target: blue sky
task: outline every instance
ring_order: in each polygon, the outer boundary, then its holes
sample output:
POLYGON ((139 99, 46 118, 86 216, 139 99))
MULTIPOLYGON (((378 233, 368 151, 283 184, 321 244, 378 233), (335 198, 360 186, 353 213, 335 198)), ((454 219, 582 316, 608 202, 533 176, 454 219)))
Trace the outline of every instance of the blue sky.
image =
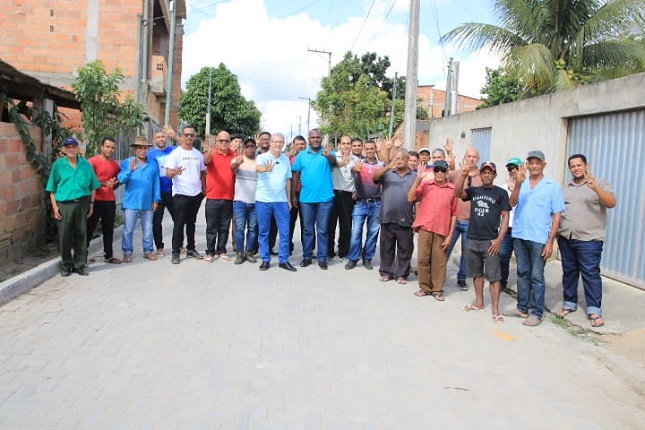
MULTIPOLYGON (((392 64, 388 72, 392 77, 396 71, 401 75, 406 75, 407 36, 410 0, 187 0, 188 18, 185 22, 183 82, 203 67, 224 63, 238 77, 245 97, 255 101, 263 114, 262 128, 273 132, 280 131, 288 136, 307 131, 302 122, 307 114, 307 104, 297 97, 315 97, 321 79, 327 72, 328 55, 308 52, 307 48, 331 51, 332 65, 339 61, 348 50, 360 56, 366 52, 375 52, 381 56, 388 55, 392 64)), ((439 35, 464 22, 495 22, 492 13, 493 0, 421 0, 419 54, 419 84, 445 87, 447 61, 451 56, 460 61, 460 93, 477 97, 484 80, 484 66, 497 66, 497 58, 487 53, 472 54, 439 44, 439 35)), ((313 110, 311 127, 316 125, 313 110)))

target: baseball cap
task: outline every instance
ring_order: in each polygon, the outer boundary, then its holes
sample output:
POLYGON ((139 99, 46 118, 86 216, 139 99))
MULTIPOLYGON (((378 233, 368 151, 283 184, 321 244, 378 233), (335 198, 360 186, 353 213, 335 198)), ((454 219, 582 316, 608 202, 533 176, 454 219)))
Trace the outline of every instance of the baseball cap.
POLYGON ((485 161, 487 162, 482 163, 480 169, 481 170, 483 170, 485 168, 490 168, 494 173, 498 173, 496 171, 496 166, 494 162, 490 161, 485 161))
POLYGON ((541 160, 541 161, 545 161, 545 156, 543 152, 539 150, 533 150, 529 152, 527 156, 527 160, 531 158, 537 158, 541 160))
POLYGON ((62 143, 62 146, 69 146, 67 145, 79 146, 79 144, 77 140, 73 137, 70 136, 70 137, 65 138, 62 143))
POLYGON ((420 148, 418 152, 419 152, 419 154, 423 152, 427 152, 429 154, 431 153, 430 149, 426 147, 422 147, 424 148, 420 148))
POLYGON ((516 157, 509 159, 506 165, 506 167, 508 167, 513 166, 518 167, 522 164, 522 160, 520 158, 516 157))
POLYGON ((447 171, 449 167, 447 162, 444 160, 437 160, 433 165, 433 169, 439 167, 444 169, 447 171))

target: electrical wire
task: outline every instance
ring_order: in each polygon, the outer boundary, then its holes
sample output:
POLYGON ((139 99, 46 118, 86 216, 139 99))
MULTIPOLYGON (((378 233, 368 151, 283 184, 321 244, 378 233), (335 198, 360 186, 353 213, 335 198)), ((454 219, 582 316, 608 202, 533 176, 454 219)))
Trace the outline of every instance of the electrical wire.
POLYGON ((358 33, 351 46, 349 50, 350 51, 352 51, 362 31, 374 5, 376 1, 377 0, 373 0, 365 17, 362 23, 358 33))
POLYGON ((395 5, 397 1, 398 0, 393 0, 389 7, 389 8, 381 23, 378 28, 374 33, 369 43, 368 42, 368 46, 371 45, 371 44, 379 33, 381 29, 387 20, 395 5))

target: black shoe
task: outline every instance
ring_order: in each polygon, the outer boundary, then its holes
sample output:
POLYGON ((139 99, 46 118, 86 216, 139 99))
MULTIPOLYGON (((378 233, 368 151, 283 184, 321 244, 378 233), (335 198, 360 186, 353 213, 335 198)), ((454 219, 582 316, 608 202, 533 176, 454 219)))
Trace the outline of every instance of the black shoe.
POLYGON ((189 250, 188 250, 186 255, 188 259, 189 258, 202 259, 205 258, 200 253, 193 249, 189 250))
POLYGON ((85 267, 81 267, 73 270, 78 274, 82 276, 88 276, 89 274, 86 268, 85 267))
POLYGON ((328 269, 328 265, 326 260, 323 260, 318 262, 319 267, 323 270, 327 270, 328 269))
POLYGON ((368 270, 373 270, 373 266, 372 265, 371 260, 367 259, 365 260, 363 260, 363 266, 368 270))
POLYGON ((178 253, 172 253, 171 259, 171 263, 174 264, 179 264, 180 262, 180 254, 178 253))
POLYGON ((281 268, 292 272, 296 272, 298 270, 289 262, 285 262, 287 263, 280 263, 279 266, 281 268))
POLYGON ((306 267, 312 264, 312 260, 310 259, 304 258, 300 263, 300 267, 306 267))
POLYGON ((259 268, 261 271, 265 271, 269 269, 270 267, 270 263, 266 261, 263 261, 259 268))
POLYGON ((350 260, 346 263, 345 268, 346 270, 350 270, 356 267, 357 263, 356 261, 350 260))
POLYGON ((72 269, 66 266, 62 266, 60 270, 60 275, 63 277, 67 277, 71 275, 72 271, 72 269))
POLYGON ((272 249, 270 251, 270 255, 273 256, 278 256, 279 254, 272 249))
POLYGON ((468 291, 468 287, 465 280, 458 280, 458 282, 457 283, 459 288, 463 291, 468 291))

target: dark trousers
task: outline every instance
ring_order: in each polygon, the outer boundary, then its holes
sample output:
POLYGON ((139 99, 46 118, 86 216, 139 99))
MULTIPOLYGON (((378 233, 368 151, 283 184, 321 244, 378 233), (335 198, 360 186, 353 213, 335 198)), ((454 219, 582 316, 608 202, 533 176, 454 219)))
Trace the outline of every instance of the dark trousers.
POLYGON ((301 245, 304 244, 303 234, 304 230, 303 218, 302 216, 300 207, 293 207, 290 211, 290 229, 289 233, 290 241, 290 252, 293 252, 295 247, 294 245, 293 238, 295 227, 296 220, 299 218, 299 221, 301 233, 300 235, 301 245))
POLYGON ((201 193, 195 196, 189 196, 177 194, 173 197, 173 202, 175 213, 172 238, 172 254, 179 254, 184 238, 184 226, 186 231, 187 245, 187 250, 195 250, 195 228, 196 218, 204 195, 201 193))
POLYGON ((92 215, 87 221, 87 230, 86 234, 87 238, 86 243, 88 247, 99 220, 101 221, 104 255, 105 259, 113 258, 113 240, 115 219, 116 207, 116 201, 101 201, 97 200, 94 202, 92 215))
POLYGON ((410 271, 410 264, 414 248, 413 239, 413 232, 411 226, 404 226, 394 223, 381 224, 380 235, 380 252, 381 262, 379 270, 380 274, 384 276, 389 276, 393 278, 408 278, 410 271))
POLYGON ((506 287, 508 282, 509 273, 510 261, 513 251, 513 247, 512 228, 509 228, 504 238, 500 247, 499 253, 501 276, 501 283, 502 287, 506 287))
POLYGON ((89 198, 86 197, 76 202, 58 202, 59 209, 62 219, 57 222, 58 227, 59 249, 61 253, 61 265, 65 267, 78 269, 87 265, 87 216, 89 209, 89 198))
POLYGON ((351 236, 352 222, 352 213, 354 205, 354 201, 352 198, 352 192, 339 190, 334 190, 335 197, 328 227, 328 253, 330 258, 334 256, 335 245, 336 225, 338 224, 339 229, 338 248, 338 256, 342 258, 346 257, 349 253, 351 236))
POLYGON ((584 241, 572 239, 567 239, 562 236, 558 236, 558 243, 562 260, 563 280, 563 293, 564 309, 576 310, 578 301, 578 285, 581 277, 588 314, 602 314, 602 281, 600 268, 603 246, 603 241, 598 240, 590 241, 584 241))
POLYGON ((229 231, 231 223, 233 208, 233 203, 231 200, 215 199, 207 199, 205 206, 206 230, 206 254, 211 256, 216 255, 225 254, 229 235, 229 231))
POLYGON ((157 211, 153 215, 153 236, 156 249, 164 249, 164 245, 162 231, 162 223, 165 209, 167 208, 173 221, 174 221, 174 207, 172 195, 172 192, 161 192, 161 200, 158 205, 157 211))

